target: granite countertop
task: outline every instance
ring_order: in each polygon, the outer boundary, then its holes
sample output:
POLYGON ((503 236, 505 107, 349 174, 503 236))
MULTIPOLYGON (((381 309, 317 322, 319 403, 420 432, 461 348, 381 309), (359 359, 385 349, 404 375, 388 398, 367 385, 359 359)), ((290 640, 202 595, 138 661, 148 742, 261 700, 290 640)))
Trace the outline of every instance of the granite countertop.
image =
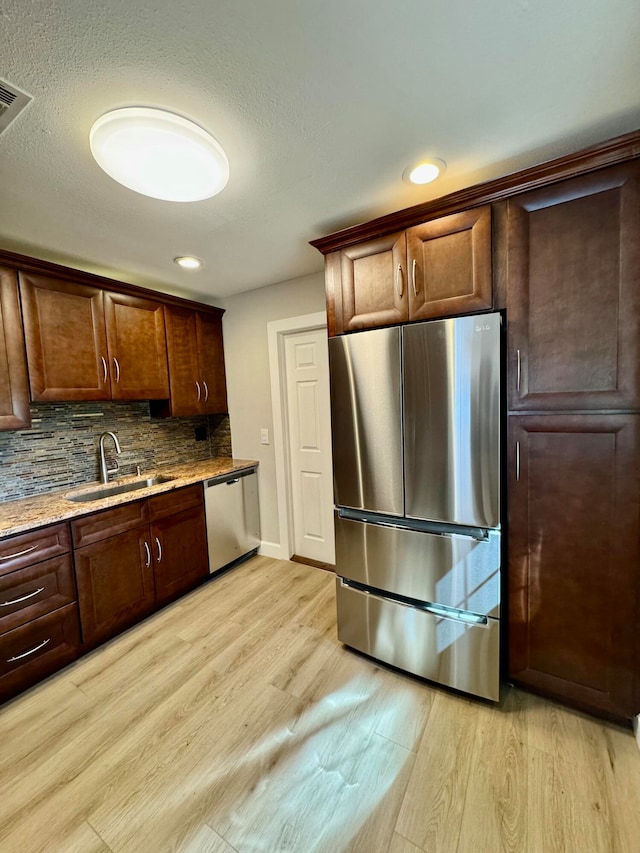
POLYGON ((159 475, 173 477, 171 481, 130 492, 111 496, 88 502, 75 502, 64 498, 68 494, 78 494, 98 488, 101 484, 97 482, 71 488, 43 493, 33 497, 0 503, 0 537, 5 537, 57 522, 73 519, 99 511, 146 498, 216 477, 258 466, 258 461, 218 457, 207 460, 163 467, 143 472, 139 478, 137 475, 110 480, 109 484, 122 484, 159 475))

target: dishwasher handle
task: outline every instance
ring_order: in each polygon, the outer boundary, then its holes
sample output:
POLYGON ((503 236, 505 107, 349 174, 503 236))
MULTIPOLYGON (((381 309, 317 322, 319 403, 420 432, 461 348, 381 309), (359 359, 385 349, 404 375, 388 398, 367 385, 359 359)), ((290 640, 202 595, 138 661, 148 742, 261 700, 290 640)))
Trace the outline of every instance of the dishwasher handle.
POLYGON ((221 485, 231 485, 236 484, 243 478, 255 475, 257 469, 253 468, 244 470, 213 478, 204 482, 204 487, 208 488, 221 485))

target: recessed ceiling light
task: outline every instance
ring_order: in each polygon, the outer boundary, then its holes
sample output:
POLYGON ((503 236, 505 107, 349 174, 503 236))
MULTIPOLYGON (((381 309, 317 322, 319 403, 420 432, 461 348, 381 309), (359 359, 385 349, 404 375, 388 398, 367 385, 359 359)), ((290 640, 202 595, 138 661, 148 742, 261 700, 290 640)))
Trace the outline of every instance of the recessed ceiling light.
POLYGON ((104 171, 121 184, 139 193, 158 199, 180 202, 198 201, 214 196, 224 188, 229 178, 229 164, 225 153, 219 144, 207 131, 182 116, 163 110, 152 108, 133 107, 114 110, 101 116, 93 125, 90 132, 90 145, 93 156, 104 171))
POLYGON ((446 171, 446 165, 443 160, 433 159, 423 161, 407 168, 403 173, 403 179, 408 183, 419 185, 427 184, 433 181, 446 171))
POLYGON ((199 269, 202 265, 202 261, 196 257, 192 256, 179 256, 174 258, 174 262, 182 268, 187 269, 199 269))

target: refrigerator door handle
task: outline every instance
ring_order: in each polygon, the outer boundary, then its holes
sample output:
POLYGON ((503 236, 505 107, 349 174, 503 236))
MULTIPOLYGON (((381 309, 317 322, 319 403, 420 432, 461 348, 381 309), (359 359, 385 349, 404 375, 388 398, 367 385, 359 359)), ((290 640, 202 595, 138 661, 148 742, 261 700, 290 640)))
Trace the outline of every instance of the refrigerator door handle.
POLYGON ((516 352, 517 356, 517 369, 516 386, 516 390, 520 391, 521 383, 521 352, 518 348, 516 352))
POLYGON ((516 481, 520 481, 520 441, 516 441, 516 481))

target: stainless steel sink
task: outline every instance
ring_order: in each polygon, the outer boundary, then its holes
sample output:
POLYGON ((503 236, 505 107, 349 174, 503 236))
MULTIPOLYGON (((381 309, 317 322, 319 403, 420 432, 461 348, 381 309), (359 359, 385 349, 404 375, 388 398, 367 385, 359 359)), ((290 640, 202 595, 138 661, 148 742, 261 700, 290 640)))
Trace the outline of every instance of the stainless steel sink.
POLYGON ((175 477, 160 475, 155 476, 122 484, 106 484, 98 487, 92 490, 65 494, 65 499, 76 502, 89 502, 120 494, 136 491, 172 481, 175 477))

